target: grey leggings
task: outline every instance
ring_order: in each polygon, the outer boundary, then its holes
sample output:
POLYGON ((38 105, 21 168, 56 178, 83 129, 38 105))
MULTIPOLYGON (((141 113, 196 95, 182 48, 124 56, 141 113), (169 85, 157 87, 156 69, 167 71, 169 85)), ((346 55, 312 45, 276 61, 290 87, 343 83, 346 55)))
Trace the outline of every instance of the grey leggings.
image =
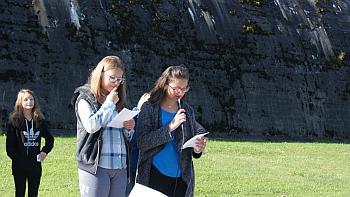
POLYGON ((126 169, 107 169, 98 167, 96 176, 80 169, 78 169, 79 180, 80 192, 81 197, 124 197, 126 189, 127 181, 127 174, 126 169))

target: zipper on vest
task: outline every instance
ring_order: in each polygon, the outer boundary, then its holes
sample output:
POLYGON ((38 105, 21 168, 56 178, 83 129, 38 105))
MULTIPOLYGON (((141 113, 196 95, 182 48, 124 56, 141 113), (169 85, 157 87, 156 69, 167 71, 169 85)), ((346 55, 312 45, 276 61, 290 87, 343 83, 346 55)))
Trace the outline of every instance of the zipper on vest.
POLYGON ((128 182, 130 185, 131 179, 131 156, 130 147, 130 143, 127 141, 125 136, 123 134, 125 146, 127 151, 126 150, 127 154, 127 164, 128 178, 128 182))
POLYGON ((97 140, 98 145, 97 150, 97 154, 96 159, 97 161, 96 162, 95 173, 93 174, 97 174, 97 170, 99 162, 100 150, 100 135, 102 134, 99 134, 99 136, 97 140))

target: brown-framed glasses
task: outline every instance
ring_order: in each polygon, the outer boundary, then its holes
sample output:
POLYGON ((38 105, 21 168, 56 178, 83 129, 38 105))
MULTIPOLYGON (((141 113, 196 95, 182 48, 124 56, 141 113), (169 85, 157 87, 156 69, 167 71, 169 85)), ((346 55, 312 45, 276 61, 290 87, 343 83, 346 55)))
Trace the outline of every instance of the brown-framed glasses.
POLYGON ((180 91, 185 93, 189 91, 190 90, 190 86, 186 86, 185 88, 173 87, 168 84, 168 85, 172 90, 176 92, 180 92, 180 91))

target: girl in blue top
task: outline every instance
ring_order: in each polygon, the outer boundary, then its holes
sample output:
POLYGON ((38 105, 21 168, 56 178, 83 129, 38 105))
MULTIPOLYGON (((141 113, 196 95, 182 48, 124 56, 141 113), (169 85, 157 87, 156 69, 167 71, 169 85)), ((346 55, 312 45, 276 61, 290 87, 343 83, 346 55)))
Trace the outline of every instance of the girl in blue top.
POLYGON ((169 66, 162 74, 155 84, 153 88, 149 93, 150 97, 142 106, 138 119, 137 128, 137 141, 140 152, 137 182, 161 192, 168 196, 193 196, 194 184, 194 170, 192 161, 192 157, 199 158, 206 145, 207 138, 203 137, 198 139, 194 148, 181 150, 183 143, 191 138, 198 133, 196 122, 194 116, 194 111, 186 102, 180 101, 189 89, 188 80, 189 82, 189 74, 187 69, 183 66, 169 66))

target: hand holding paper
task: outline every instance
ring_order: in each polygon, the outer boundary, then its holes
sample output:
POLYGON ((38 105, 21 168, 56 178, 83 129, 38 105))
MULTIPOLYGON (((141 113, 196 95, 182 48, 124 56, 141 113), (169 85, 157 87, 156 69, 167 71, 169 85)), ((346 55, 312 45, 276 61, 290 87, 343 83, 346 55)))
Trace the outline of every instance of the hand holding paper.
POLYGON ((123 122, 131 119, 139 113, 139 111, 132 111, 126 108, 122 108, 124 109, 108 123, 107 126, 108 127, 122 128, 123 126, 123 122))
POLYGON ((199 134, 193 137, 186 142, 185 143, 182 148, 183 149, 192 147, 193 148, 194 148, 196 144, 195 143, 198 138, 201 138, 208 134, 209 134, 209 132, 205 132, 207 133, 199 134))
POLYGON ((135 126, 135 120, 133 119, 128 120, 123 122, 123 127, 129 130, 134 128, 135 126))

